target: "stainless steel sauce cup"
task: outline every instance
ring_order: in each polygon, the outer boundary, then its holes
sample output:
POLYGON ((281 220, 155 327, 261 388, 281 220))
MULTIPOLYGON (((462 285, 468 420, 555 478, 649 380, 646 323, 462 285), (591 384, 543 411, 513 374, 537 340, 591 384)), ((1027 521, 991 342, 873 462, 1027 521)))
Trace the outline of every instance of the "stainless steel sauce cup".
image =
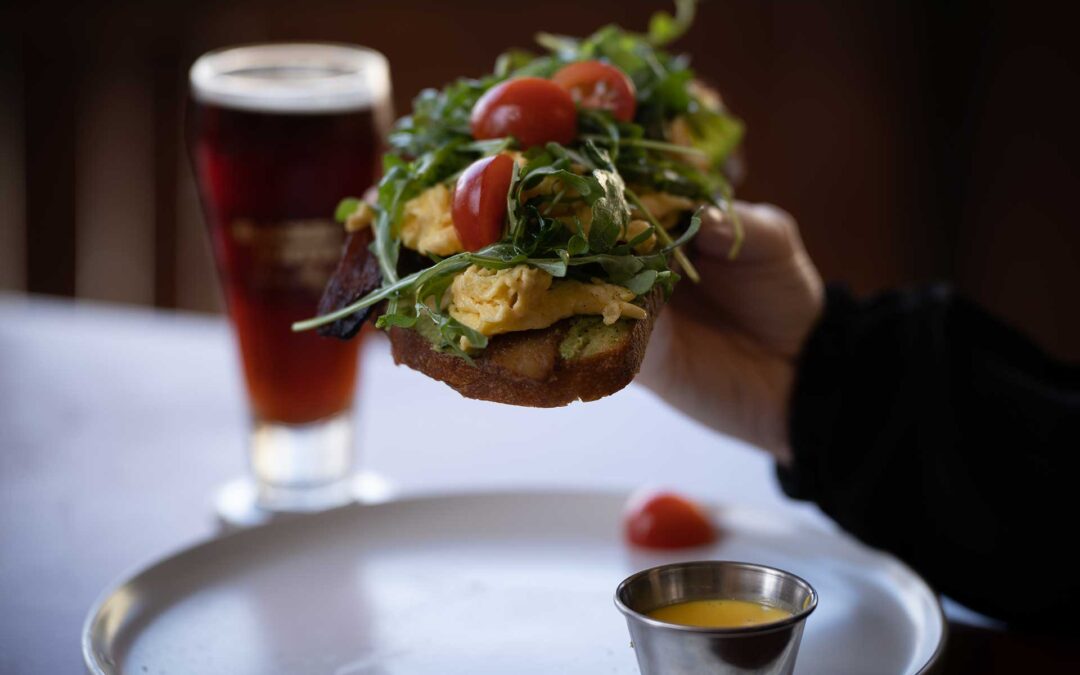
POLYGON ((619 585, 615 597, 615 605, 625 615, 642 675, 790 675, 793 671, 806 619, 817 606, 817 593, 806 581, 788 572, 757 564, 723 561, 699 561, 669 564, 647 569, 630 576, 619 585), (734 599, 768 604, 791 612, 790 618, 765 624, 731 628, 704 628, 661 622, 646 615, 650 612, 675 603, 706 599, 734 599))

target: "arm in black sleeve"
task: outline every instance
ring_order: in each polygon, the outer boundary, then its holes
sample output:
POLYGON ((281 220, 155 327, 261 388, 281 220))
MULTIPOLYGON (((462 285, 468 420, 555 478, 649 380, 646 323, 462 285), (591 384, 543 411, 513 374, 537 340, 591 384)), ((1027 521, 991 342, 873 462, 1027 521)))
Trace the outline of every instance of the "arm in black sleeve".
POLYGON ((943 287, 889 294, 861 303, 839 289, 829 288, 825 313, 803 349, 791 404, 790 431, 794 461, 778 470, 783 489, 792 497, 814 501, 841 526, 869 544, 890 551, 914 567, 940 591, 979 612, 1019 624, 1076 623, 1080 604, 1080 559, 1077 456, 1080 451, 1080 369, 1055 362, 1026 339, 943 287))

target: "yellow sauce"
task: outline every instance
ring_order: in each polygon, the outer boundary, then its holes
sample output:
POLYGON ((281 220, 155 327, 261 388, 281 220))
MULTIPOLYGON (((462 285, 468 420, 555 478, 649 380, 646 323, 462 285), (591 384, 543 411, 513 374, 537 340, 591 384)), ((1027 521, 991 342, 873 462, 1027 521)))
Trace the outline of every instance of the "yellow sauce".
POLYGON ((750 601, 711 599, 682 602, 663 607, 648 613, 649 617, 660 621, 697 627, 726 628, 750 626, 776 622, 790 617, 792 613, 779 608, 750 601))

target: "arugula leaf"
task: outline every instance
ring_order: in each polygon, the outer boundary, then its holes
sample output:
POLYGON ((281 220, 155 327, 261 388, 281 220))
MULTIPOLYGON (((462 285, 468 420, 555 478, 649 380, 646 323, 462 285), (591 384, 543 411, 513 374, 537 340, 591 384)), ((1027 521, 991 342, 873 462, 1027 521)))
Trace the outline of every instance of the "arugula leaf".
POLYGON ((688 114, 685 118, 696 146, 704 151, 713 167, 720 168, 741 141, 744 131, 744 126, 740 120, 727 114, 706 109, 701 109, 688 114))
POLYGON ((686 32, 692 23, 695 15, 696 5, 696 0, 675 0, 676 6, 676 13, 675 18, 663 11, 653 14, 649 22, 648 37, 649 42, 656 46, 664 46, 676 40, 686 32))
POLYGON ((511 49, 499 55, 496 60, 494 68, 494 76, 501 79, 507 78, 516 71, 527 66, 536 60, 536 56, 532 53, 524 50, 516 49, 511 49))
POLYGON ((345 223, 351 215, 357 211, 362 201, 354 197, 347 197, 340 201, 335 210, 334 218, 336 222, 345 223))
POLYGON ((653 286, 656 281, 658 273, 655 269, 645 269, 635 275, 626 281, 623 285, 638 296, 646 294, 653 286))
POLYGON ((650 225, 650 226, 631 239, 626 243, 626 247, 630 250, 632 250, 639 245, 646 241, 655 234, 656 228, 650 225))
POLYGON ((569 240, 567 244, 567 252, 572 256, 577 256, 585 254, 589 251, 589 244, 582 232, 579 225, 579 232, 573 235, 569 240))
POLYGON ((371 248, 379 263, 384 285, 398 281, 397 266, 400 244, 394 235, 393 229, 394 223, 399 221, 404 203, 414 190, 410 189, 408 171, 404 162, 389 154, 384 160, 384 176, 377 189, 376 216, 372 226, 374 237, 371 248))
POLYGON ((554 277, 559 278, 565 277, 567 273, 569 260, 569 256, 561 257, 557 260, 551 260, 535 259, 529 260, 530 266, 546 271, 554 277))
POLYGON ((535 185, 544 177, 553 177, 568 187, 576 191, 577 195, 587 200, 591 197, 597 197, 602 188, 592 176, 580 175, 561 167, 559 162, 548 166, 536 168, 529 173, 522 183, 535 185))
POLYGON ((376 327, 382 329, 393 327, 414 328, 418 320, 419 316, 415 314, 411 315, 403 313, 399 311, 393 312, 389 311, 379 316, 376 322, 376 327))
POLYGON ((613 162, 617 162, 622 135, 619 125, 608 111, 581 109, 579 113, 579 125, 584 131, 594 130, 599 132, 593 139, 583 135, 583 137, 593 141, 600 139, 610 148, 611 155, 613 162))
POLYGON ((514 141, 511 137, 493 139, 476 141, 458 146, 456 150, 468 152, 475 152, 479 153, 481 157, 485 157, 501 153, 509 148, 514 141))
POLYGON ((552 52, 561 59, 568 61, 575 60, 580 49, 580 40, 573 37, 540 32, 536 34, 534 39, 538 44, 552 52))
POLYGON ((657 104, 662 104, 666 115, 686 113, 691 107, 693 99, 688 90, 688 85, 693 79, 693 72, 688 69, 680 69, 676 70, 668 70, 656 79, 651 94, 655 97, 657 104))
POLYGON ((621 177, 615 172, 601 169, 593 172, 591 178, 599 185, 599 191, 595 191, 585 196, 592 209, 592 220, 589 227, 588 238, 589 247, 593 252, 604 253, 612 249, 625 229, 630 217, 630 210, 624 195, 625 185, 621 177))
POLYGON ((470 126, 470 115, 472 107, 484 92, 499 80, 495 76, 483 80, 459 79, 441 91, 430 89, 424 90, 413 100, 413 114, 399 119, 388 139, 392 152, 402 157, 419 157, 425 153, 436 150, 451 140, 471 141, 470 126))
POLYGON ((636 275, 645 265, 641 258, 633 256, 605 256, 598 259, 599 263, 612 282, 616 284, 623 284, 636 275))
POLYGON ((488 343, 488 337, 468 326, 447 315, 440 315, 437 323, 439 330, 445 341, 445 347, 457 355, 471 362, 471 357, 460 345, 460 338, 464 337, 468 340, 472 348, 479 349, 485 348, 488 343))

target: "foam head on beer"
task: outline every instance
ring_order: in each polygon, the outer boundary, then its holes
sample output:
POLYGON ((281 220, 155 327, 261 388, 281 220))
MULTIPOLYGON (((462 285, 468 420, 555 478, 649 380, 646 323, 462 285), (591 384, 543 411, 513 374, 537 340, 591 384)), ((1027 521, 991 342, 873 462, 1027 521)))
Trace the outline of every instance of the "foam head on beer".
POLYGON ((385 107, 390 95, 389 67, 385 56, 373 50, 349 45, 306 43, 281 43, 228 48, 210 52, 199 58, 191 68, 190 79, 192 94, 197 101, 235 109, 284 113, 328 113, 385 107))

